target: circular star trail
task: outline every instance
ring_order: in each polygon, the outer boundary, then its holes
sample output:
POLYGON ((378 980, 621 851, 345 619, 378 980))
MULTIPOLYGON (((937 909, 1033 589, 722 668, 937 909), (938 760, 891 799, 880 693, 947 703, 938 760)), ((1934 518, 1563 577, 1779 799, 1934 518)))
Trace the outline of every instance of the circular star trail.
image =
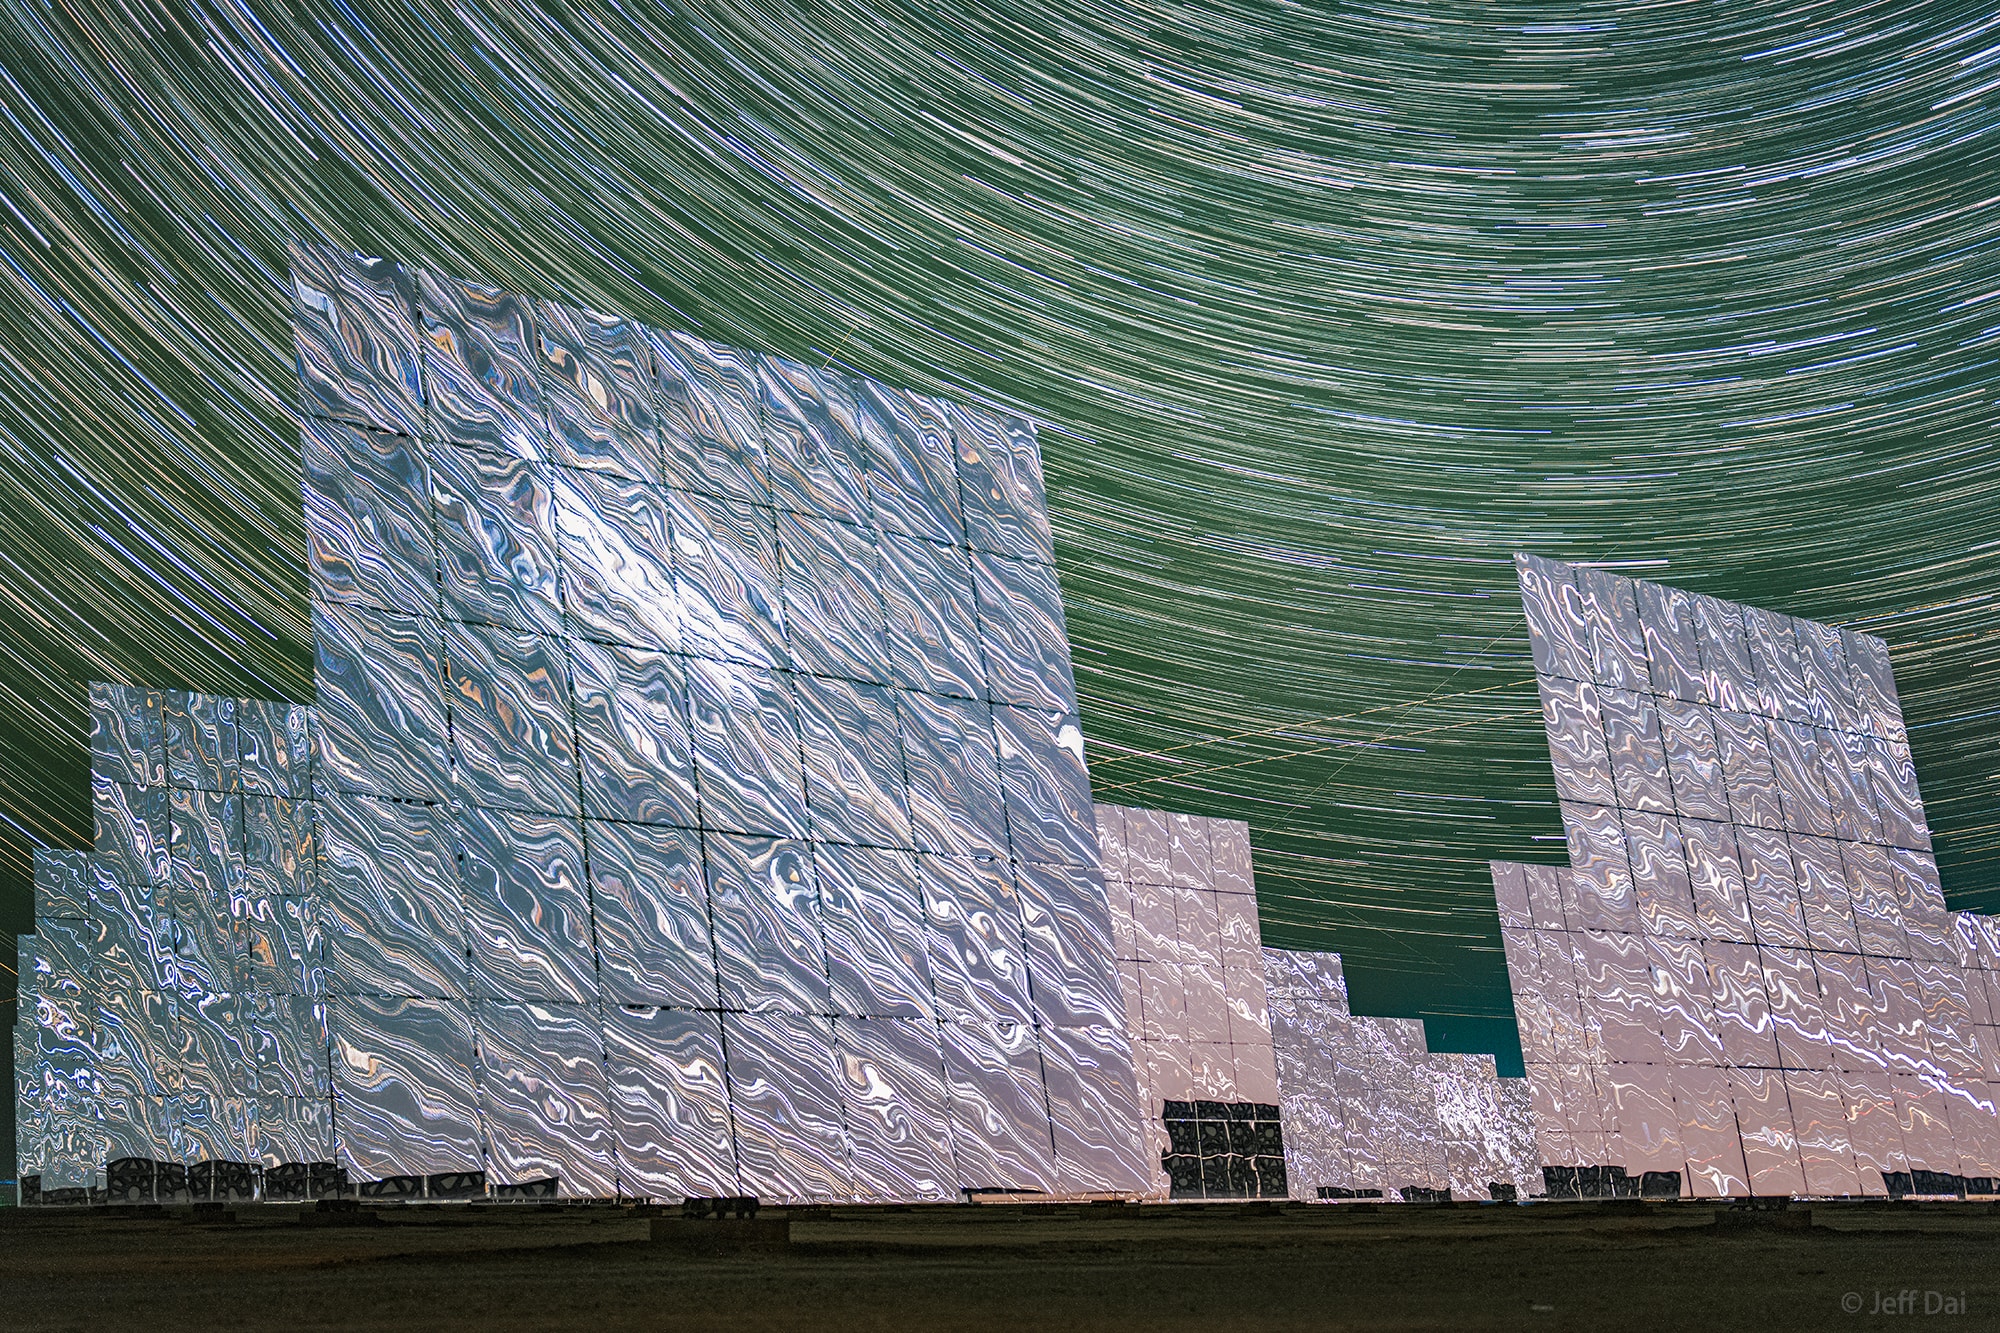
POLYGON ((1648 577, 1882 634, 1891 643, 1952 901, 2000 910, 2000 565, 1994 404, 2000 343, 2000 25, 1983 6, 1846 1, 1539 5, 523 3, 13 0, 0 9, 0 573, 0 774, 6 928, 27 929, 26 848, 85 840, 82 682, 95 676, 302 699, 311 680, 282 255, 289 235, 327 241, 1016 410, 1039 421, 1098 795, 1252 821, 1266 940, 1342 950, 1359 1011, 1438 1014, 1445 1042, 1512 1041, 1486 858, 1558 859, 1561 844, 1509 554, 1616 563, 1648 577))

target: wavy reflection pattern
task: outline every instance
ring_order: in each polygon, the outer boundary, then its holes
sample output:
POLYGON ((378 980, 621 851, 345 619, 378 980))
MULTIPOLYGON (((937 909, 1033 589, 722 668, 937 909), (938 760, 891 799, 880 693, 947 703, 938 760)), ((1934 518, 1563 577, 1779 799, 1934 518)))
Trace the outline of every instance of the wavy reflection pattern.
POLYGON ((1059 1184, 1065 1192, 1086 1192, 1095 1181, 1125 1177, 1141 1161, 1140 1110, 1132 1068, 1132 1042, 1119 1027, 1038 1027, 1059 1184))
POLYGON ((474 1016, 477 1035, 481 1109, 486 1133, 486 1169, 494 1185, 514 1185, 555 1178, 585 1197, 611 1197, 616 1193, 614 1124, 607 1095, 602 1024, 595 1005, 492 1001, 478 1003, 474 1016))
POLYGON ((416 279, 429 426, 444 438, 477 448, 528 459, 545 457, 547 436, 537 374, 538 350, 530 301, 485 285, 419 272, 416 279))
POLYGON ((715 1011, 628 1005, 606 1007, 604 1028, 607 1066, 616 1134, 620 1194, 641 1197, 715 1197, 741 1194, 730 1120, 730 1092, 724 1072, 721 1019, 715 1011))
MULTIPOLYGON (((43 1167, 51 1190, 103 1184, 108 1162, 130 1157, 183 1167, 205 1162, 270 1164, 331 1158, 331 1088, 323 1001, 324 949, 319 896, 319 828, 310 794, 312 717, 287 704, 98 685, 90 691, 99 853, 39 852, 35 871, 37 934, 25 952, 32 1016, 17 1027, 22 1093, 31 1102, 22 1162, 43 1167)), ((336 821, 330 841, 339 854, 351 853, 350 829, 336 821)))
POLYGON ((726 1014, 723 1018, 733 1126, 743 1190, 761 1197, 828 1200, 853 1196, 854 1183, 847 1136, 842 1120, 843 1097, 833 1049, 831 1020, 821 1016, 770 1013, 766 1014, 726 1014))
POLYGON ((946 1093, 939 1030, 933 1022, 892 1018, 843 1018, 835 1020, 835 1041, 845 1125, 850 1145, 853 1191, 861 1199, 949 1201, 958 1197, 946 1118, 946 1093))
POLYGON ((650 362, 634 326, 628 321, 551 302, 538 302, 535 307, 540 356, 538 367, 548 411, 550 443, 554 460, 572 469, 611 473, 642 481, 655 479, 659 464, 655 406, 649 380, 650 362))
POLYGON ((605 1003, 712 1009, 718 1005, 716 966, 700 837, 694 830, 591 820, 585 824, 599 980, 605 1003))
POLYGON ((450 781, 440 625, 434 618, 383 612, 370 608, 319 601, 313 614, 318 692, 314 793, 361 792, 407 800, 436 801, 448 795, 450 781))
POLYGON ((1494 879, 1543 1159, 1565 1183, 1585 1179, 1576 1168, 1617 1168, 1660 1192, 1706 1196, 1988 1192, 2000 1170, 2000 1030, 1994 1024, 2000 921, 1945 909, 1885 643, 1866 634, 1523 555, 1516 558, 1571 855, 1569 868, 1493 864, 1494 879))
POLYGON ((565 600, 571 634, 577 638, 677 651, 682 647, 679 597, 674 585, 674 547, 669 497, 655 483, 612 474, 558 468, 554 473, 565 600))
POLYGON ((764 437, 770 461, 770 491, 775 507, 803 515, 818 515, 842 522, 867 525, 871 519, 867 479, 868 458, 859 433, 859 407, 852 384, 838 371, 810 367, 775 355, 759 358, 759 381, 762 398, 764 437))
POLYGON ((974 1190, 1010 1189, 1055 1190, 1057 1179, 1050 1117, 1043 1086, 1043 1070, 1032 1026, 1018 1023, 947 1019, 940 1025, 957 1187, 974 1190))
POLYGON ((454 841, 434 807, 356 796, 328 797, 317 803, 321 854, 320 878, 325 916, 326 985, 329 992, 451 999, 465 996, 466 949, 454 841))
POLYGON ((885 614, 885 640, 894 683, 911 690, 969 698, 983 696, 984 686, 970 567, 965 550, 885 531, 879 534, 885 614))
POLYGON ((318 859, 313 805, 309 801, 251 795, 242 797, 242 890, 246 895, 311 896, 316 892, 318 859))
POLYGON ((880 554, 868 531, 858 526, 785 511, 776 512, 778 541, 785 553, 783 600, 792 661, 800 670, 817 675, 884 683, 889 679, 880 554))
POLYGON ((337 995, 328 999, 329 1048, 340 1164, 360 1180, 480 1171, 483 1148, 479 1114, 473 1028, 467 1007, 461 1002, 380 996, 337 995))
POLYGON ((574 816, 578 807, 571 692, 565 644, 532 632, 447 622, 444 645, 447 666, 455 790, 460 799, 480 805, 574 816))
POLYGON ((818 893, 808 844, 794 840, 711 834, 705 840, 710 902, 713 915, 717 966, 723 1006, 733 1010, 825 1015, 831 1013, 818 893))
POLYGON ((92 689, 94 856, 47 857, 37 895, 48 1021, 76 1029, 23 1057, 23 1122, 52 1183, 102 1166, 111 1120, 73 1118, 99 1087, 131 1155, 338 1166, 394 1195, 527 1186, 580 1195, 756 1192, 771 1197, 943 1200, 966 1188, 1135 1192, 1145 1184, 1134 1078, 1033 426, 850 376, 386 261, 298 248, 292 289, 318 702, 314 708, 109 685, 92 689))
POLYGON ((469 995, 477 999, 591 1003, 597 999, 597 976, 592 953, 590 908, 582 831, 575 819, 472 808, 459 816, 457 854, 465 925, 469 995))
POLYGON ((912 847, 904 758, 894 696, 883 687, 849 681, 804 677, 797 681, 796 705, 812 835, 818 841, 863 846, 912 847))
POLYGON ((933 983, 928 954, 928 929, 914 856, 904 851, 817 843, 813 850, 833 1013, 856 1017, 934 1018, 933 983))
POLYGON ((441 442, 430 451, 431 504, 438 540, 440 590, 444 612, 456 619, 557 634, 564 627, 557 579, 559 524, 553 480, 548 470, 531 461, 441 442))
POLYGON ((1033 1018, 1020 914, 1005 863, 985 858, 921 855, 917 858, 929 938, 929 964, 940 1017, 958 1021, 1031 1022, 1033 1018))
POLYGON ((688 649, 699 656, 768 667, 788 666, 792 660, 786 644, 781 562, 774 509, 727 496, 675 491, 671 496, 677 595, 681 604, 682 627, 688 649))
MULTIPOLYGON (((1526 1195, 1542 1189, 1525 1081, 1498 1079, 1492 1058, 1428 1052, 1420 1023, 1352 1017, 1339 955, 1266 949, 1261 940, 1247 824, 1170 812, 1099 804, 1094 813, 1110 915, 1100 917, 1076 870, 1027 864, 1018 871, 1029 963, 1038 1009, 1086 1014, 1121 1010, 1137 1068, 1150 1198, 1348 1197, 1359 1193, 1450 1190, 1462 1197, 1487 1198, 1496 1184, 1526 1195), (1107 936, 1116 971, 1106 977, 1095 966, 1107 936)), ((1085 1084, 1064 1114, 1092 1114, 1085 1084)))
POLYGON ((290 250, 291 281, 295 326, 301 331, 295 342, 302 414, 412 438, 423 435, 419 344, 413 319, 417 301, 413 275, 392 260, 358 260, 295 244, 290 250))
POLYGON ((429 464, 423 450, 408 436, 358 428, 341 423, 309 418, 301 424, 309 576, 315 598, 330 602, 348 602, 410 613, 433 612, 437 599, 437 545, 433 521, 429 464))
MULTIPOLYGON (((1285 1197, 1288 1192, 1280 1124, 1278 1075, 1273 1052, 1247 824, 1170 812, 1099 804, 1094 812, 1109 913, 1098 916, 1093 893, 1077 868, 1025 863, 1018 871, 1029 963, 1038 1009, 1056 1008, 1090 1025, 1107 1025, 1101 1014, 1121 1011, 1134 1054, 1151 1198, 1285 1197), (1216 1126, 1239 1123, 1237 1144, 1211 1145, 1205 1160, 1198 1127, 1203 1109, 1216 1126), (1111 969, 1098 963, 1108 947, 1111 969)), ((1046 744, 1053 744, 1038 712, 1005 709, 1037 727, 1046 744)), ((1021 784, 1010 783, 1009 794, 1019 809, 1021 784)))
POLYGON ((770 489, 756 369, 744 354, 685 333, 645 329, 641 335, 652 355, 662 435, 662 481, 669 486, 763 504, 770 503, 770 489))
POLYGON ((1339 955, 1265 948, 1262 953, 1269 988, 1271 1037, 1275 1047, 1287 1177, 1295 1199, 1432 1197, 1419 1191, 1448 1190, 1453 1197, 1494 1198, 1493 1186, 1511 1187, 1520 1198, 1544 1192, 1530 1081, 1497 1077, 1492 1056, 1429 1052, 1421 1021, 1364 1017, 1351 1014, 1339 955))

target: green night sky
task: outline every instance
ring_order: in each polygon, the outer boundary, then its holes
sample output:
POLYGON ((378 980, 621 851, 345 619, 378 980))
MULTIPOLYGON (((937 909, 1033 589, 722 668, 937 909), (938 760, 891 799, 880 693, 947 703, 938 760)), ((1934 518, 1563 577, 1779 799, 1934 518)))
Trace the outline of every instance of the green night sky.
POLYGON ((1429 1016, 1438 1045, 1517 1055, 1486 859, 1561 860, 1561 838, 1510 553, 1625 564, 1633 574, 1875 632, 1890 641, 1951 905, 2000 910, 2000 27, 1981 6, 1942 4, 1362 4, 614 5, 173 0, 101 8, 88 1, 0 15, 0 794, 0 933, 30 930, 29 851, 89 841, 84 681, 105 678, 307 701, 312 683, 283 247, 305 236, 1020 412, 1039 420, 1097 795, 1251 821, 1266 942, 1342 951, 1358 1011, 1429 1016))

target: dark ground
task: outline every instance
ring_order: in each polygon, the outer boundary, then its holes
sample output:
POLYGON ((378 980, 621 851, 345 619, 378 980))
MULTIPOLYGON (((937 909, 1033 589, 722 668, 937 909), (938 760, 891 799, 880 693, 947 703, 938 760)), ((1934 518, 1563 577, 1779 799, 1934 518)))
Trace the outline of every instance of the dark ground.
POLYGON ((650 1222, 618 1208, 384 1207, 377 1226, 305 1227, 296 1206, 240 1206, 235 1223, 195 1220, 185 1208, 146 1218, 66 1210, 0 1209, 0 1327, 31 1329, 392 1329, 693 1328, 729 1333, 761 1329, 1302 1329, 1869 1328, 1924 1323, 1925 1291, 1964 1299, 1963 1316, 1939 1315, 1943 1327, 2000 1327, 2000 1218, 1991 1204, 1816 1205, 1806 1229, 1785 1229, 1772 1214, 1745 1225, 1717 1226, 1713 1206, 1633 1204, 1261 1207, 1257 1206, 837 1209, 828 1217, 794 1221, 789 1252, 690 1259, 650 1240, 650 1222), (1915 1291, 1906 1315, 1870 1317, 1876 1297, 1915 1291), (1850 1292, 1864 1312, 1842 1312, 1850 1292))

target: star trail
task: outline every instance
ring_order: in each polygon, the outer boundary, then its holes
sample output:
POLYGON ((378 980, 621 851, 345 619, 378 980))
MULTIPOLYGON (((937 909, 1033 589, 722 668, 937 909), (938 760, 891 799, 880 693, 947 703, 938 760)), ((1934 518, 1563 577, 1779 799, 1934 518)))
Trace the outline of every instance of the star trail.
POLYGON ((2000 452, 1994 447, 2000 347, 2000 17, 1966 3, 1512 4, 892 5, 283 2, 278 0, 11 1, 0 17, 0 761, 0 925, 27 929, 29 849, 86 844, 84 681, 102 678, 305 701, 313 672, 284 260, 288 239, 336 244, 1036 418, 1095 784, 1100 799, 1250 821, 1266 943, 1342 952, 1357 1012, 1432 1015, 1437 1046, 1509 1050, 1513 1025, 1486 858, 1563 849, 1511 552, 1594 564, 1873 633, 1889 641, 1951 905, 2000 910, 2000 452))

